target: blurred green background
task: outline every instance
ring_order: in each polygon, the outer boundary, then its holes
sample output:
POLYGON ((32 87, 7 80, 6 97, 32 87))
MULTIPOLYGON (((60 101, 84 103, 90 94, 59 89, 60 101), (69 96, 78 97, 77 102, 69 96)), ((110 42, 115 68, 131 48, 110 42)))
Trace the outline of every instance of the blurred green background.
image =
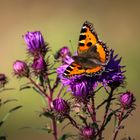
MULTIPOLYGON (((29 31, 40 30, 54 52, 64 45, 71 46, 69 40, 71 40, 75 50, 78 44, 79 32, 84 21, 87 20, 93 23, 100 38, 111 48, 122 57, 122 64, 127 66, 126 69, 127 85, 127 89, 133 91, 137 99, 137 109, 133 116, 129 118, 125 129, 120 134, 121 137, 129 135, 138 140, 140 137, 140 116, 139 112, 140 98, 139 92, 140 92, 140 29, 140 1, 138 0, 130 1, 132 0, 69 0, 31 0, 0 0, 0 73, 5 73, 9 79, 9 83, 6 87, 13 87, 17 89, 15 90, 5 92, 0 95, 3 100, 12 99, 18 99, 18 102, 12 102, 2 107, 0 114, 1 119, 8 110, 17 105, 23 105, 23 107, 10 115, 4 125, 0 129, 0 135, 6 135, 9 140, 45 140, 49 139, 49 135, 45 132, 36 129, 44 126, 48 123, 44 117, 39 118, 39 115, 44 105, 40 96, 32 90, 19 91, 19 86, 27 81, 24 79, 16 79, 12 74, 12 65, 14 60, 19 59, 24 60, 26 56, 26 47, 23 40, 22 35, 29 31), (21 127, 30 126, 34 128, 32 129, 20 130, 21 127)), ((108 140, 111 133, 109 128, 106 134, 106 140, 108 140)))

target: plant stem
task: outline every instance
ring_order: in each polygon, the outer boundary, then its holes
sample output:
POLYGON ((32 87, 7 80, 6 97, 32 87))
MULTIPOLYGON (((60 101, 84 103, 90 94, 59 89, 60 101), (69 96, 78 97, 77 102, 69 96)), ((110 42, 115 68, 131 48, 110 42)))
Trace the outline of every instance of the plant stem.
POLYGON ((107 103, 104 115, 103 121, 99 130, 97 134, 98 136, 99 134, 99 139, 103 138, 102 137, 102 132, 104 129, 104 125, 106 121, 106 117, 107 118, 110 107, 112 99, 114 89, 110 89, 112 90, 110 91, 107 101, 108 99, 107 103))
POLYGON ((86 107, 89 114, 93 122, 96 122, 96 113, 95 108, 94 95, 95 95, 94 92, 91 98, 91 102, 85 102, 85 107, 86 107))
MULTIPOLYGON (((48 84, 50 95, 49 97, 48 94, 47 95, 44 89, 40 89, 42 88, 37 84, 35 82, 32 78, 28 77, 28 78, 31 82, 43 95, 43 96, 47 97, 48 101, 49 108, 51 109, 51 103, 53 100, 53 94, 52 89, 50 83, 50 79, 48 77, 47 75, 48 84)), ((52 126, 53 130, 54 140, 58 140, 57 135, 57 125, 55 117, 53 117, 52 120, 52 126)))
POLYGON ((121 126, 122 119, 124 112, 124 111, 125 110, 123 106, 121 113, 120 113, 118 122, 117 126, 116 126, 114 131, 112 140, 116 140, 118 133, 120 129, 120 124, 121 126))
POLYGON ((58 93, 57 98, 59 98, 61 94, 64 87, 62 84, 58 93))
POLYGON ((57 125, 55 117, 52 118, 52 122, 53 130, 54 140, 58 140, 57 135, 57 125))
POLYGON ((30 78, 28 78, 35 87, 39 89, 42 94, 46 97, 47 97, 48 100, 50 100, 50 97, 42 90, 38 84, 36 84, 34 80, 29 77, 30 78))
POLYGON ((69 115, 67 115, 67 117, 73 126, 79 130, 80 130, 80 129, 75 120, 69 115))
MULTIPOLYGON (((55 83, 52 89, 51 85, 50 80, 48 76, 49 75, 46 75, 47 81, 49 82, 47 82, 50 95, 49 106, 50 110, 51 108, 52 110, 51 103, 53 100, 53 95, 56 84, 58 84, 58 82, 55 82, 55 83)), ((52 121, 52 126, 53 132, 54 140, 58 140, 57 128, 57 124, 55 116, 53 116, 52 121)))
POLYGON ((94 94, 91 99, 92 103, 93 116, 93 121, 96 122, 96 116, 95 105, 94 94))

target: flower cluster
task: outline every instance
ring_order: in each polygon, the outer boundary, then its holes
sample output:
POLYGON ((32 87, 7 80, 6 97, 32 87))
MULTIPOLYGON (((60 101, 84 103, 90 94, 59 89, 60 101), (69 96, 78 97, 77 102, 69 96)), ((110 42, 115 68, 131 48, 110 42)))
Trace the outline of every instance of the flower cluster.
POLYGON ((13 65, 14 73, 16 75, 19 77, 25 77, 23 76, 27 77, 31 74, 28 73, 32 72, 36 74, 35 75, 41 74, 46 72, 45 71, 47 70, 47 64, 45 58, 45 56, 48 50, 47 44, 46 44, 42 35, 40 31, 36 31, 34 32, 28 32, 28 33, 24 35, 24 39, 27 46, 27 49, 28 53, 32 55, 33 57, 33 61, 31 65, 31 67, 25 62, 20 60, 16 60, 13 65), (29 70, 32 69, 31 71, 29 70))
MULTIPOLYGON (((114 56, 114 52, 112 49, 110 52, 110 59, 106 66, 105 65, 105 69, 101 74, 94 76, 90 77, 85 75, 70 77, 72 78, 66 78, 63 74, 65 70, 74 60, 67 54, 67 57, 65 54, 65 58, 63 58, 63 62, 61 66, 57 68, 57 72, 59 77, 60 77, 62 83, 66 86, 68 86, 71 91, 72 91, 73 95, 82 97, 82 98, 88 95, 91 91, 95 90, 99 82, 100 83, 104 84, 102 85, 106 87, 108 86, 115 89, 116 88, 120 86, 120 85, 124 83, 124 78, 125 80, 124 72, 126 72, 121 69, 125 67, 120 65, 121 59, 122 58, 117 59, 118 54, 114 56), (65 59, 66 57, 69 59, 65 59)), ((64 48, 65 51, 65 47, 61 49, 61 53, 64 48)))
MULTIPOLYGON (((74 62, 74 60, 68 47, 65 46, 58 50, 54 56, 55 60, 52 65, 52 59, 49 63, 48 50, 49 50, 40 31, 36 31, 34 32, 29 32, 24 35, 24 39, 27 46, 27 50, 29 59, 26 61, 16 60, 13 65, 14 73, 17 77, 25 77, 31 82, 29 83, 33 85, 33 89, 41 95, 45 101, 47 105, 43 111, 43 115, 50 119, 52 123, 52 127, 44 129, 49 133, 53 132, 54 139, 56 140, 60 139, 61 140, 70 137, 76 137, 76 139, 85 140, 99 139, 103 139, 103 134, 109 122, 114 118, 116 123, 113 134, 112 139, 116 140, 117 135, 119 130, 120 130, 122 121, 128 117, 135 108, 135 99, 133 93, 128 91, 123 93, 119 96, 116 89, 124 85, 125 79, 125 73, 124 66, 121 65, 121 58, 118 57, 118 55, 115 55, 113 50, 110 50, 110 54, 109 61, 104 66, 103 64, 104 69, 102 72, 95 75, 89 76, 85 74, 81 75, 76 75, 68 78, 64 76, 64 72, 69 65, 74 62), (64 133, 61 138, 58 138, 57 122, 62 123, 65 119, 79 132, 74 135, 68 135, 64 133), (97 104, 96 99, 96 94, 102 87, 106 93, 107 91, 107 98, 97 104), (101 107, 104 107, 105 112, 104 112, 102 120, 99 120, 96 115, 101 107), (54 64, 57 62, 60 66, 56 68, 54 64), (115 108, 112 107, 115 103, 115 108), (64 97, 67 98, 69 99, 64 99, 64 97), (116 104, 117 100, 117 106, 116 104)), ((0 75, 0 82, 5 81, 4 75, 0 75)), ((76 52, 74 56, 77 56, 76 52)), ((27 87, 23 87, 24 90, 27 87)), ((63 127, 64 129, 67 125, 63 127)))

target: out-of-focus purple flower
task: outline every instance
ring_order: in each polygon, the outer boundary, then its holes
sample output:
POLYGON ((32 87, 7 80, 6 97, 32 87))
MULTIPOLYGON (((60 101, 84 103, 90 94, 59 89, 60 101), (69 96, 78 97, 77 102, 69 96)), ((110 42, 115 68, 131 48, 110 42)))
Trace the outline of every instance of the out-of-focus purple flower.
POLYGON ((105 65, 105 70, 103 71, 101 75, 97 76, 97 80, 103 84, 104 86, 108 86, 107 85, 114 89, 118 87, 122 84, 123 84, 125 78, 124 73, 125 71, 121 69, 125 67, 120 65, 121 59, 122 58, 117 59, 118 55, 115 55, 114 57, 114 52, 112 49, 110 52, 110 59, 106 66, 105 65))
POLYGON ((95 132, 93 128, 86 126, 88 127, 84 127, 81 131, 81 134, 83 137, 88 139, 89 138, 93 138, 95 134, 95 132))
POLYGON ((29 76, 29 70, 27 65, 24 61, 16 60, 13 65, 14 74, 20 77, 24 76, 27 77, 29 76))
POLYGON ((37 31, 33 32, 28 32, 28 33, 24 35, 24 39, 27 45, 27 49, 29 52, 30 53, 34 55, 34 56, 38 55, 36 56, 41 55, 45 56, 43 55, 45 55, 47 50, 46 45, 44 41, 44 39, 40 31, 37 31))
POLYGON ((120 102, 122 106, 126 108, 131 106, 134 102, 134 97, 133 93, 132 93, 128 91, 127 92, 120 95, 120 102))
POLYGON ((68 47, 65 46, 63 47, 59 50, 57 51, 59 52, 56 52, 55 56, 54 56, 56 60, 59 60, 63 63, 67 63, 67 60, 71 58, 70 55, 71 57, 71 53, 68 47))
POLYGON ((69 112, 69 106, 67 102, 63 99, 62 98, 58 98, 54 100, 53 99, 52 106, 53 104, 53 108, 56 112, 65 114, 69 112))
POLYGON ((4 87, 4 86, 7 82, 7 76, 6 78, 5 74, 0 73, 0 88, 3 87, 4 87))
POLYGON ((46 66, 47 66, 45 61, 43 57, 41 55, 39 58, 35 58, 33 62, 32 67, 36 73, 44 72, 46 70, 46 66))

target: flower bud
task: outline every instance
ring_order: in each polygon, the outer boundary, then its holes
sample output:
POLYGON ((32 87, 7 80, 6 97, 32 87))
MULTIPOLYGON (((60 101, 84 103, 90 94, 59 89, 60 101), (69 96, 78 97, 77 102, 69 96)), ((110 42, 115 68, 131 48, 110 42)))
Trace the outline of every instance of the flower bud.
POLYGON ((24 76, 27 77, 28 77, 29 73, 29 70, 27 65, 24 61, 16 60, 13 65, 14 73, 16 75, 20 77, 24 76))
POLYGON ((45 54, 47 50, 46 45, 44 41, 44 39, 40 31, 37 31, 33 32, 28 32, 28 33, 24 35, 24 39, 26 43, 27 47, 27 49, 29 52, 30 53, 34 55, 34 56, 38 55, 37 56, 41 54, 44 55, 45 54))
POLYGON ((41 55, 39 58, 35 58, 33 63, 32 66, 32 67, 36 73, 39 73, 45 71, 46 67, 46 64, 44 59, 41 55))
POLYGON ((134 100, 134 97, 132 93, 128 91, 127 92, 120 95, 120 102, 123 107, 129 107, 133 104, 134 100))
POLYGON ((86 138, 93 138, 93 137, 95 133, 94 129, 90 127, 86 126, 88 127, 84 127, 81 132, 83 137, 86 138))
POLYGON ((55 59, 58 59, 63 62, 68 61, 68 59, 70 59, 71 54, 69 48, 67 47, 63 47, 55 54, 54 58, 55 56, 55 59))
POLYGON ((5 74, 0 73, 0 87, 4 87, 4 86, 7 82, 7 76, 6 78, 5 74))
POLYGON ((77 81, 72 83, 71 81, 71 86, 70 87, 73 95, 76 97, 83 99, 87 98, 90 93, 93 89, 93 84, 90 80, 90 78, 88 82, 87 80, 83 78, 81 82, 81 80, 77 80, 77 81))
POLYGON ((64 113, 65 114, 69 112, 69 106, 67 102, 63 99, 62 98, 58 98, 52 101, 54 102, 51 104, 53 104, 53 108, 56 112, 60 113, 64 113))

